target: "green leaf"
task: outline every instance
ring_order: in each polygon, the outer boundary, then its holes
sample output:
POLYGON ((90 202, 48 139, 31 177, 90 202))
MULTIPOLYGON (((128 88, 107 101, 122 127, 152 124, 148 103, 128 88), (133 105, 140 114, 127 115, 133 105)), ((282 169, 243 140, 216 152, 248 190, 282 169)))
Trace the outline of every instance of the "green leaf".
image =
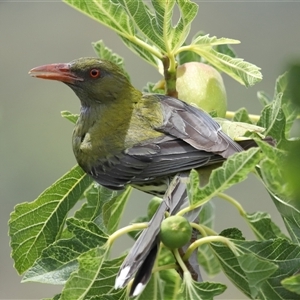
POLYGON ((288 148, 288 154, 286 158, 282 161, 281 166, 283 170, 285 180, 292 194, 292 198, 294 199, 294 204, 299 210, 300 208, 300 200, 299 202, 300 196, 299 198, 300 192, 299 178, 300 162, 299 152, 300 146, 300 141, 298 140, 296 141, 291 142, 288 148))
POLYGON ((189 179, 187 183, 187 191, 188 197, 190 204, 192 204, 196 201, 197 201, 198 190, 200 185, 198 172, 196 170, 192 169, 190 172, 189 177, 189 179))
MULTIPOLYGON (((98 0, 85 1, 71 0, 64 0, 64 2, 97 21, 108 27, 117 33, 126 45, 132 50, 158 69, 159 63, 157 58, 161 59, 162 55, 156 48, 148 43, 147 39, 138 33, 135 27, 136 25, 121 1, 115 0, 104 1, 98 0)), ((134 6, 139 6, 143 1, 134 1, 134 6)), ((149 24, 145 25, 149 27, 149 24)))
POLYGON ((247 134, 250 133, 254 133, 258 136, 259 136, 263 138, 265 137, 264 131, 265 133, 265 128, 256 125, 243 122, 231 121, 226 119, 218 118, 214 118, 218 123, 221 127, 223 132, 227 134, 230 138, 236 141, 238 141, 247 139, 247 134))
POLYGON ((59 300, 60 298, 60 294, 55 295, 54 297, 50 298, 44 298, 41 300, 59 300))
POLYGON ((208 227, 212 229, 214 228, 215 214, 215 204, 210 201, 203 205, 199 215, 199 223, 208 227))
MULTIPOLYGON (((183 51, 179 53, 177 57, 178 59, 178 65, 181 65, 188 62, 202 62, 208 64, 210 63, 205 60, 205 59, 198 54, 193 51, 183 51)), ((231 57, 236 57, 236 55, 232 47, 231 47, 227 44, 221 44, 219 45, 213 46, 213 47, 217 52, 222 53, 231 57)), ((193 38, 193 40, 200 36, 205 36, 205 34, 203 31, 199 31, 193 38)), ((186 42, 185 44, 184 42, 183 46, 187 46, 186 42)))
POLYGON ((251 294, 249 286, 248 281, 244 272, 240 266, 233 252, 227 247, 223 244, 219 243, 212 243, 211 245, 213 249, 215 254, 218 259, 223 271, 225 274, 237 288, 238 288, 246 295, 250 298, 251 294))
MULTIPOLYGON (((235 184, 245 180, 248 174, 255 166, 259 162, 260 158, 260 150, 257 148, 253 148, 246 151, 234 154, 225 161, 222 166, 217 169, 213 170, 209 180, 208 184, 202 188, 198 188, 196 182, 191 181, 188 186, 188 190, 189 200, 191 204, 190 208, 193 209, 209 201, 213 197, 235 184)), ((196 177, 195 171, 193 171, 190 176, 196 177)))
POLYGON ((290 277, 283 280, 281 283, 285 289, 286 288, 288 290, 297 294, 300 295, 300 274, 296 274, 296 275, 290 277))
POLYGON ((298 108, 299 110, 300 106, 300 100, 299 102, 300 96, 299 78, 300 76, 300 66, 299 62, 295 62, 293 63, 292 63, 288 72, 288 88, 291 94, 290 93, 291 100, 298 108))
POLYGON ((288 231, 293 241, 300 244, 300 206, 299 201, 294 199, 293 195, 292 190, 289 185, 286 181, 286 177, 284 171, 283 164, 286 160, 286 153, 275 148, 265 143, 258 141, 256 141, 260 147, 264 154, 265 159, 260 164, 261 168, 258 168, 257 170, 265 185, 273 201, 282 217, 284 221, 288 231))
POLYGON ((241 108, 235 112, 233 119, 234 122, 241 122, 245 123, 252 124, 252 122, 249 116, 248 112, 246 108, 241 108))
POLYGON ((170 300, 185 300, 185 298, 183 298, 183 294, 180 292, 180 288, 182 284, 182 280, 177 271, 173 269, 168 269, 170 270, 164 270, 159 272, 160 278, 163 282, 164 286, 163 293, 163 299, 170 300))
POLYGON ((89 189, 85 191, 85 196, 87 200, 78 211, 75 212, 75 218, 82 219, 88 221, 94 221, 103 231, 107 232, 107 229, 103 219, 103 206, 107 203, 112 200, 120 194, 120 192, 114 191, 106 188, 96 183, 94 183, 89 189))
POLYGON ((198 5, 190 1, 181 0, 173 1, 152 1, 152 4, 155 10, 156 16, 156 21, 161 29, 162 36, 163 36, 166 47, 167 53, 171 50, 173 51, 180 47, 184 42, 189 33, 191 23, 197 15, 198 9, 198 5), (172 21, 173 9, 176 2, 180 11, 180 16, 175 26, 172 26, 172 21))
POLYGON ((300 257, 300 246, 291 243, 285 239, 277 239, 265 241, 254 241, 232 240, 240 255, 236 258, 229 248, 219 243, 213 243, 211 244, 222 266, 223 270, 230 280, 250 298, 252 298, 252 293, 257 294, 256 298, 261 299, 298 299, 294 293, 289 292, 281 286, 281 281, 285 278, 294 274, 299 269, 300 257), (240 257, 246 254, 252 254, 245 257, 245 261, 240 257), (277 269, 272 273, 274 267, 268 263, 276 265, 277 269), (264 268, 268 268, 266 274, 264 268))
POLYGON ((291 199, 285 200, 281 199, 281 198, 272 192, 273 191, 268 190, 268 191, 282 218, 288 231, 293 242, 298 243, 300 246, 300 210, 293 205, 293 201, 289 200, 291 199))
POLYGON ((258 91, 257 94, 258 99, 262 105, 264 107, 269 104, 270 104, 270 103, 272 100, 272 98, 266 93, 262 91, 258 91))
POLYGON ((113 289, 114 282, 117 271, 121 264, 124 257, 116 259, 112 261, 105 261, 108 255, 109 249, 107 243, 101 247, 94 248, 84 253, 78 257, 79 266, 78 271, 72 273, 61 294, 61 300, 78 299, 86 299, 92 296, 100 296, 109 292, 113 289))
POLYGON ((210 37, 209 34, 207 34, 203 35, 202 32, 201 32, 194 36, 194 37, 192 41, 192 45, 200 45, 203 47, 207 47, 209 48, 213 46, 223 45, 232 44, 238 44, 241 42, 238 40, 226 38, 218 38, 215 36, 210 37))
POLYGON ((165 94, 165 93, 164 89, 159 87, 160 88, 155 88, 156 84, 151 82, 149 82, 142 88, 144 89, 142 89, 144 93, 154 93, 165 94))
POLYGON ((249 254, 245 254, 237 257, 239 263, 241 268, 244 272, 248 280, 252 298, 256 298, 260 290, 262 285, 278 268, 275 264, 257 257, 254 254, 250 253, 249 254), (259 276, 257 275, 259 272, 259 276))
POLYGON ((66 223, 67 227, 67 229, 71 232, 76 236, 78 240, 85 244, 89 249, 104 245, 108 239, 108 235, 105 234, 95 223, 77 219, 75 218, 68 218, 66 223))
POLYGON ((75 124, 76 124, 77 121, 79 117, 79 114, 72 114, 71 112, 67 111, 61 111, 61 116, 66 119, 70 121, 75 124))
POLYGON ((281 107, 281 103, 282 94, 278 94, 276 98, 271 103, 264 107, 263 112, 262 110, 261 116, 257 124, 257 125, 267 129, 264 133, 264 135, 273 137, 277 142, 277 147, 282 149, 282 145, 284 145, 286 140, 285 137, 285 127, 286 121, 284 113, 281 107))
POLYGON ((154 67, 159 70, 163 70, 163 66, 161 60, 159 59, 154 55, 146 49, 141 45, 137 44, 126 38, 122 36, 120 36, 121 39, 127 47, 143 59, 154 67))
POLYGON ((137 300, 145 300, 152 299, 159 300, 163 300, 165 299, 163 293, 164 286, 164 282, 161 280, 158 272, 152 274, 151 278, 144 290, 136 299, 137 300))
POLYGON ((84 171, 78 166, 76 166, 67 173, 46 190, 34 201, 30 203, 23 203, 16 206, 14 211, 11 215, 9 223, 9 234, 11 238, 12 256, 15 262, 15 269, 21 274, 33 265, 36 259, 41 255, 42 251, 46 248, 58 238, 63 228, 67 214, 76 203, 83 193, 86 188, 92 183, 92 179, 84 173, 84 171))
POLYGON ((126 289, 121 289, 121 290, 114 291, 116 290, 110 292, 107 294, 99 296, 100 295, 93 296, 88 299, 91 300, 125 300, 129 300, 130 298, 128 296, 126 289))
POLYGON ((292 100, 292 91, 290 88, 289 81, 290 77, 288 72, 285 72, 285 73, 277 78, 275 88, 274 99, 276 99, 280 94, 281 98, 281 107, 285 116, 286 121, 285 126, 285 135, 288 137, 290 133, 291 128, 297 116, 300 112, 300 108, 295 105, 294 104, 292 100))
POLYGON ((103 206, 103 221, 108 233, 112 233, 117 230, 120 221, 125 207, 131 193, 132 189, 131 187, 127 187, 125 191, 114 196, 110 201, 106 202, 103 206))
POLYGON ((27 270, 23 277, 22 282, 37 282, 51 284, 63 284, 67 281, 69 277, 72 272, 78 269, 78 264, 77 259, 79 255, 89 250, 87 246, 76 238, 69 239, 62 239, 52 244, 47 248, 43 251, 41 256, 34 264, 29 270, 27 270))
POLYGON ((245 240, 245 239, 241 231, 237 228, 229 228, 222 230, 219 235, 225 237, 232 239, 239 240, 245 240))
POLYGON ((258 67, 250 63, 246 62, 240 58, 235 58, 225 54, 216 51, 213 47, 218 45, 229 44, 236 44, 240 41, 226 38, 209 37, 209 35, 205 35, 203 36, 199 35, 194 38, 191 45, 181 48, 186 51, 187 50, 193 51, 199 55, 204 58, 211 64, 218 69, 226 73, 233 78, 242 84, 246 86, 251 86, 258 82, 262 80, 262 75, 258 67))
MULTIPOLYGON (((220 265, 212 250, 208 244, 202 244, 198 249, 198 261, 205 271, 209 276, 213 276, 219 273, 220 271, 220 265)), ((215 212, 215 205, 210 201, 203 205, 199 216, 199 223, 206 226, 210 228, 214 228, 215 212)))
POLYGON ((127 37, 133 37, 135 33, 134 24, 126 11, 122 5, 116 0, 105 1, 97 0, 86 1, 70 0, 64 0, 64 2, 97 21, 110 28, 120 35, 127 37))
POLYGON ((264 158, 260 164, 261 169, 261 174, 265 185, 272 191, 278 195, 280 195, 286 198, 292 195, 290 190, 289 192, 288 186, 284 178, 284 174, 282 168, 277 167, 285 160, 287 156, 286 152, 276 148, 264 142, 257 140, 257 143, 264 154, 264 158))
POLYGON ((130 81, 130 78, 124 67, 124 59, 120 56, 112 51, 112 50, 105 46, 103 40, 99 40, 99 41, 92 43, 92 45, 97 55, 102 59, 108 60, 114 63, 120 68, 124 71, 123 72, 130 81))
POLYGON ((177 57, 178 65, 181 65, 190 62, 202 62, 202 60, 201 56, 196 53, 192 51, 183 51, 179 53, 177 57))
POLYGON ((274 223, 273 223, 269 214, 264 212, 254 212, 256 213, 248 214, 248 212, 245 216, 247 221, 258 240, 265 240, 274 239, 279 237, 288 239, 288 237, 283 234, 278 226, 274 223))
MULTIPOLYGON (((258 293, 258 298, 263 298, 262 295, 264 295, 264 298, 271 299, 298 299, 296 295, 287 291, 282 287, 281 282, 285 277, 290 276, 299 270, 300 256, 300 249, 298 245, 293 244, 288 241, 284 239, 278 239, 262 242, 252 242, 246 241, 242 243, 238 242, 240 250, 249 250, 260 258, 277 265, 278 269, 261 285, 259 295, 258 293)), ((264 272, 258 271, 257 277, 265 277, 264 272)))
POLYGON ((182 289, 183 289, 184 299, 203 300, 211 300, 215 298, 213 297, 221 294, 225 291, 227 287, 225 285, 218 283, 206 282, 202 282, 200 283, 193 280, 190 273, 188 272, 184 272, 184 279, 182 289))
POLYGON ((222 44, 220 45, 216 45, 214 49, 218 52, 229 56, 235 58, 237 56, 234 50, 230 45, 226 44, 222 44))
POLYGON ((198 248, 198 253, 197 255, 199 264, 202 266, 206 273, 210 276, 214 276, 219 273, 220 273, 221 269, 221 266, 218 260, 208 244, 204 244, 199 247, 198 248))
POLYGON ((188 34, 190 29, 190 24, 197 14, 197 5, 189 1, 185 1, 181 0, 177 1, 178 6, 181 12, 179 20, 173 28, 172 21, 173 10, 176 2, 175 0, 167 1, 152 1, 154 11, 152 12, 150 8, 142 1, 130 0, 124 1, 120 1, 138 30, 159 49, 163 52, 166 53, 181 46, 188 34))

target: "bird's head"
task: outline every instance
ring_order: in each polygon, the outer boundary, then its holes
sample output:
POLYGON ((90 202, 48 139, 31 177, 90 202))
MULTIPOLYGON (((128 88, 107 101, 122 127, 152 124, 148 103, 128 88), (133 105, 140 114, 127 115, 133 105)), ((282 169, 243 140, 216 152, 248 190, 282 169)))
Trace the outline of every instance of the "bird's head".
POLYGON ((109 61, 96 58, 90 58, 84 57, 72 61, 68 63, 62 63, 50 64, 37 67, 30 70, 29 74, 34 77, 60 81, 71 87, 80 99, 83 106, 90 106, 105 103, 119 98, 119 96, 123 94, 132 87, 129 81, 120 68, 115 64, 109 61))

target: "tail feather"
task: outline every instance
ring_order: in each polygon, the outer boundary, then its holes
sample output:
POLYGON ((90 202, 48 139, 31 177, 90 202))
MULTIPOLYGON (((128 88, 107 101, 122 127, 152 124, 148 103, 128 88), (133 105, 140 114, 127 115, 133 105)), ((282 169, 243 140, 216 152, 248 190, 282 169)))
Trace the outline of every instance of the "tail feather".
MULTIPOLYGON (((238 144, 245 150, 247 150, 253 147, 258 147, 257 142, 256 144, 255 140, 250 139, 248 140, 237 141, 238 144)), ((268 136, 266 138, 262 139, 262 140, 270 145, 275 147, 276 146, 276 142, 272 137, 268 136)))

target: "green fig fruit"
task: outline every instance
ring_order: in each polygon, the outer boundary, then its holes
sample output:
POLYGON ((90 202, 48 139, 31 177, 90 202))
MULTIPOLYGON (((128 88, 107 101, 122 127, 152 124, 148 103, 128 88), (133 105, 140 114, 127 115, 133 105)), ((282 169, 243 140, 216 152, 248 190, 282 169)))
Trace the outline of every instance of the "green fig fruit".
POLYGON ((199 107, 208 113, 215 112, 217 117, 225 117, 227 106, 227 101, 226 92, 222 77, 216 69, 209 65, 197 62, 190 62, 177 66, 177 76, 176 87, 178 94, 178 98, 188 103, 199 107))
POLYGON ((162 198, 157 197, 153 197, 150 201, 148 205, 147 211, 147 215, 149 219, 150 220, 153 216, 161 203, 162 202, 162 198))
POLYGON ((162 243, 167 247, 171 249, 181 248, 182 247, 187 243, 190 241, 192 234, 192 228, 189 222, 184 217, 180 216, 170 216, 163 221, 161 225, 160 236, 162 243))

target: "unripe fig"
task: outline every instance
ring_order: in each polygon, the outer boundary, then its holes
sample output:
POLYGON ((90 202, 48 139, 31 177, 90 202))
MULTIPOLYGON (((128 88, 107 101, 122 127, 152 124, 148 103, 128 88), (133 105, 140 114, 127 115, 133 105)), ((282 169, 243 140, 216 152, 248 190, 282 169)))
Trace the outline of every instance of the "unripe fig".
POLYGON ((163 221, 161 225, 160 236, 162 243, 167 247, 171 249, 181 248, 182 247, 190 241, 192 234, 192 228, 190 224, 184 217, 180 216, 170 216, 163 221))
POLYGON ((226 92, 222 77, 216 69, 209 65, 197 62, 190 62, 177 66, 177 76, 176 87, 178 94, 178 98, 190 104, 198 106, 208 113, 214 111, 215 111, 218 117, 225 117, 227 106, 227 101, 226 92))
POLYGON ((147 211, 147 215, 149 219, 151 219, 155 213, 162 201, 163 201, 162 198, 156 197, 157 196, 153 197, 150 201, 148 205, 147 211))

